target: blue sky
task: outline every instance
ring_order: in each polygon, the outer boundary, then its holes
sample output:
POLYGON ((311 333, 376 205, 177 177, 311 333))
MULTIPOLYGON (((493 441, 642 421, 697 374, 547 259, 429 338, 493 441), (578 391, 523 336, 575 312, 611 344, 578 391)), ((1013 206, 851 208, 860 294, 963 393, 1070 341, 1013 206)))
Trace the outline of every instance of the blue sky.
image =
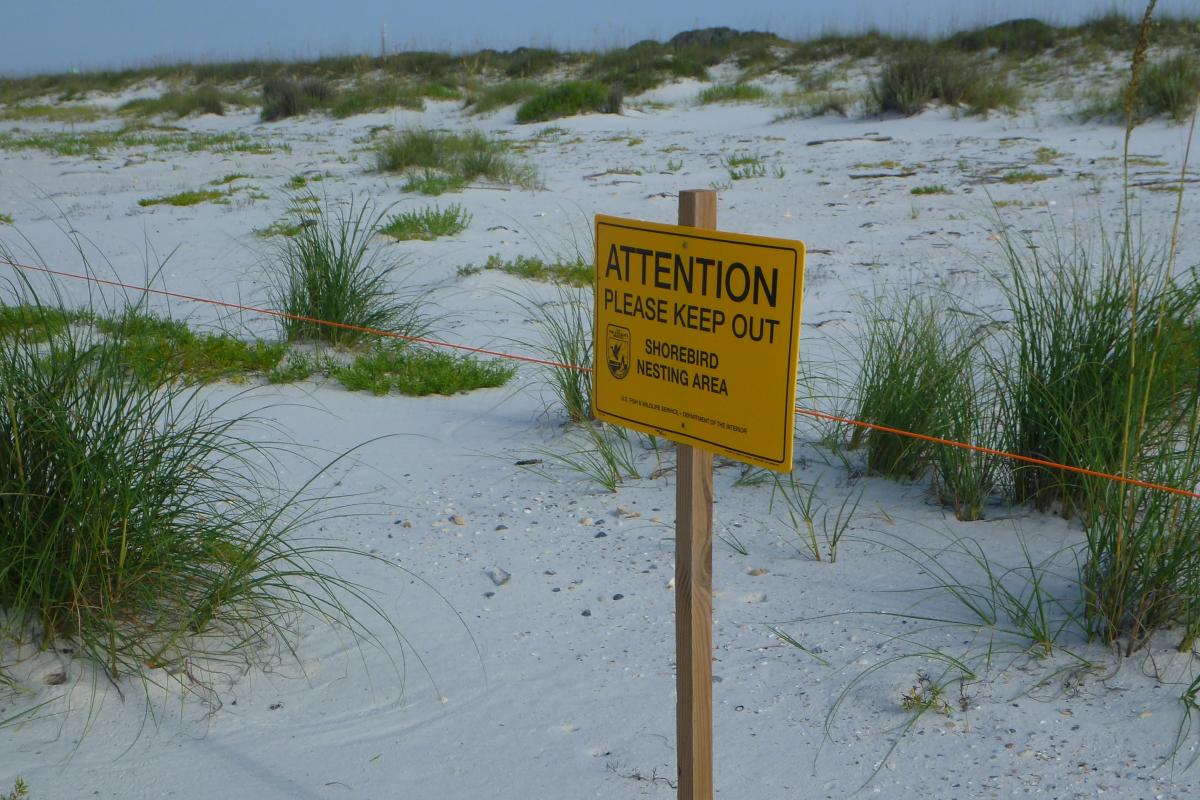
MULTIPOLYGON (((681 30, 718 25, 771 31, 793 39, 830 31, 856 32, 872 26, 895 32, 939 33, 1024 16, 1036 16, 1057 23, 1071 23, 1112 9, 1139 16, 1145 4, 1140 0, 927 0, 692 0, 688 3, 647 0, 609 0, 585 3, 566 0, 425 0, 156 0, 0 0, 0 74, 13 75, 81 68, 140 66, 153 63, 257 57, 298 58, 349 52, 379 53, 382 37, 388 49, 474 50, 486 47, 551 46, 561 49, 603 49, 647 38, 668 38, 681 30)), ((1159 0, 1159 13, 1200 15, 1199 0, 1159 0)))

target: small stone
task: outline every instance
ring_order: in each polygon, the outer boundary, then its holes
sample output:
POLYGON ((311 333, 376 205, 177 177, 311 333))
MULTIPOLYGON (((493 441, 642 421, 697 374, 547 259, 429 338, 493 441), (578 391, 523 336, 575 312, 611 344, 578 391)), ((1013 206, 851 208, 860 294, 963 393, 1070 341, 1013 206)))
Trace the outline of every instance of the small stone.
POLYGON ((1153 716, 1153 712, 1148 710, 1140 713, 1138 717, 1144 719, 1153 716))
POLYGON ((559 587, 553 587, 551 591, 553 592, 551 593, 557 593, 561 592, 561 588, 559 587))
POLYGON ((465 521, 463 517, 457 514, 449 516, 449 521, 456 525, 461 526, 465 526, 465 521))
POLYGON ((603 531, 600 531, 595 534, 593 538, 603 538, 607 537, 607 533, 603 531))
POLYGON ((546 569, 543 574, 547 576, 554 576, 557 574, 555 570, 551 569, 546 569))
POLYGON ((490 598, 489 599, 495 596, 495 592, 493 591, 487 591, 482 595, 486 598, 490 598))
POLYGON ((715 683, 719 683, 723 682, 723 678, 719 675, 713 675, 712 678, 712 682, 715 683))
POLYGON ((756 577, 768 574, 768 570, 764 568, 754 568, 748 571, 748 575, 756 577))
POLYGON ((586 609, 582 612, 581 616, 586 617, 590 617, 591 615, 591 611, 586 609))
POLYGON ((676 582, 673 576, 666 585, 666 589, 674 589, 676 582))
POLYGON ((283 702, 276 702, 269 705, 269 710, 277 710, 283 707, 283 702))
POLYGON ((637 518, 641 516, 640 512, 628 508, 623 506, 618 506, 616 512, 619 517, 626 518, 637 518))
POLYGON ((500 524, 493 529, 496 531, 504 531, 509 529, 508 525, 500 524))
POLYGON ((595 520, 590 517, 584 517, 579 520, 580 524, 586 526, 590 526, 594 524, 595 520))
POLYGON ((411 528, 413 527, 411 521, 406 520, 402 523, 402 527, 407 528, 411 528))
POLYGON ((502 568, 497 566, 486 569, 485 571, 496 587, 502 586, 510 580, 511 574, 502 568))
POLYGON ((624 598, 624 595, 620 593, 617 593, 612 596, 613 601, 618 601, 624 598))

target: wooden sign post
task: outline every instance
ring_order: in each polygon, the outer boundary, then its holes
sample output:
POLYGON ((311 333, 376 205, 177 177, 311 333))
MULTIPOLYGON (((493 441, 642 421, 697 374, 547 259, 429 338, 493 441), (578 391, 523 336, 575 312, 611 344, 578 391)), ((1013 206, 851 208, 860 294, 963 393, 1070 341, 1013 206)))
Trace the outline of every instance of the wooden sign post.
POLYGON ((677 226, 597 215, 593 396, 595 418, 677 442, 676 537, 676 626, 678 797, 682 800, 710 800, 713 796, 712 672, 712 518, 714 453, 783 472, 792 469, 795 391, 805 246, 797 241, 716 231, 716 193, 711 190, 680 191, 677 226))
MULTIPOLYGON (((677 444, 676 534, 676 632, 678 799, 683 800, 710 800, 713 795, 712 692, 712 541, 713 455, 711 451, 685 444, 677 444)), ((678 221, 681 226, 716 229, 716 192, 712 190, 680 191, 678 221)))

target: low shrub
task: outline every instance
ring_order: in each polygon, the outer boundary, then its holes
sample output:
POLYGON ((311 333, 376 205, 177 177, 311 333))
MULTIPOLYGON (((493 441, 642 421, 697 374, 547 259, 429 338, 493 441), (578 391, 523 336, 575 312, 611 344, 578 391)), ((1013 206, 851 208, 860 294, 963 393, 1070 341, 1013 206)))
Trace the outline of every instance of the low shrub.
POLYGON ((453 236, 465 230, 471 219, 471 214, 458 204, 453 204, 444 209, 433 207, 410 212, 405 212, 392 216, 380 229, 381 233, 400 240, 432 240, 442 236, 453 236))
POLYGON ((261 120, 272 121, 303 114, 328 105, 333 99, 335 92, 331 86, 318 78, 310 77, 298 80, 286 77, 274 77, 265 81, 262 90, 262 99, 261 120))
POLYGON ((610 86, 596 80, 568 81, 542 90, 526 101, 518 108, 516 118, 518 123, 530 123, 587 113, 620 113, 620 103, 610 90, 610 86))
POLYGON ((118 110, 122 113, 150 116, 164 114, 180 118, 196 114, 210 114, 223 115, 227 106, 252 106, 254 101, 251 97, 241 93, 223 90, 213 86, 199 86, 187 91, 174 90, 166 92, 156 98, 138 98, 124 103, 118 110))
POLYGON ((355 357, 351 364, 330 367, 330 374, 350 391, 366 390, 381 395, 394 390, 406 395, 423 396, 433 394, 449 395, 470 390, 502 386, 516 373, 515 367, 499 360, 481 360, 399 342, 389 342, 378 345, 355 357))
POLYGON ((879 78, 872 88, 873 97, 880 110, 896 112, 909 116, 919 113, 934 100, 953 106, 965 103, 973 113, 984 113, 990 109, 1003 107, 1014 108, 1020 101, 1019 91, 1000 76, 988 72, 975 60, 957 52, 922 44, 907 47, 885 62, 879 78))
POLYGON ((414 87, 392 80, 376 80, 356 83, 351 89, 340 92, 330 105, 330 114, 336 118, 343 118, 358 114, 395 108, 403 108, 413 110, 420 110, 424 108, 423 95, 414 87))
POLYGON ((507 144, 490 138, 478 130, 459 134, 420 128, 409 128, 381 143, 376 155, 378 170, 408 173, 410 182, 406 189, 431 194, 462 188, 466 183, 483 178, 497 182, 532 189, 539 183, 536 171, 529 164, 517 161, 509 155, 507 144))
POLYGON ((1193 55, 1185 53, 1165 61, 1147 66, 1139 87, 1137 113, 1139 117, 1149 117, 1167 113, 1175 122, 1182 122, 1191 116, 1200 100, 1200 59, 1193 55))
POLYGON ((698 99, 699 104, 726 103, 742 103, 762 101, 769 97, 769 93, 761 87, 753 84, 737 83, 735 84, 721 84, 708 87, 700 92, 698 99))
POLYGON ((479 114, 488 113, 500 108, 519 103, 534 95, 540 90, 540 86, 534 82, 526 80, 514 80, 488 86, 477 93, 468 97, 467 104, 473 113, 479 114))

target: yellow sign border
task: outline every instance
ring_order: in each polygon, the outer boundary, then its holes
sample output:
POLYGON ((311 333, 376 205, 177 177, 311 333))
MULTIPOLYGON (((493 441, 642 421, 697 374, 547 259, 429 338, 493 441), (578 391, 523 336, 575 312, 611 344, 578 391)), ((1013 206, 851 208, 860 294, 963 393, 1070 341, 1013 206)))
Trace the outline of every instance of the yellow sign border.
POLYGON ((779 471, 789 471, 793 468, 796 383, 804 283, 806 249, 804 243, 799 241, 668 224, 597 214, 595 218, 595 278, 593 332, 593 412, 596 418, 674 441, 701 447, 738 460, 779 471), (742 244, 783 251, 791 255, 794 274, 792 305, 788 312, 788 377, 786 384, 783 414, 782 446, 779 455, 750 452, 724 443, 711 441, 680 430, 666 428, 604 409, 600 407, 599 382, 608 378, 601 360, 601 349, 594 344, 599 340, 601 321, 601 226, 619 229, 734 245, 742 244))

